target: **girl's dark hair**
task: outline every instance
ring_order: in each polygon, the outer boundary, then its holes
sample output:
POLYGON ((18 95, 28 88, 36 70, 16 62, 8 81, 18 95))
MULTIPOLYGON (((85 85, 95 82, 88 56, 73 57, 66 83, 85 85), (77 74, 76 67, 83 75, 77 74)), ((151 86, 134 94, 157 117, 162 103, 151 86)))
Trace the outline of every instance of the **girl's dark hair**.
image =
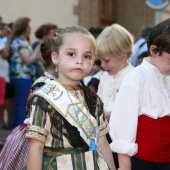
POLYGON ((87 108, 90 113, 92 113, 92 110, 90 101, 88 99, 87 92, 86 94, 85 86, 83 80, 79 81, 81 82, 84 93, 85 100, 87 105, 87 108))
POLYGON ((150 49, 151 45, 155 45, 157 48, 154 49, 154 52, 159 52, 160 56, 161 55, 163 51, 164 52, 170 53, 170 18, 160 23, 153 28, 150 33, 148 37, 147 42, 148 50, 150 49))
POLYGON ((40 47, 41 55, 45 63, 45 65, 44 63, 45 67, 50 65, 52 63, 51 54, 52 50, 51 52, 52 40, 53 42, 52 38, 48 38, 46 39, 41 43, 40 47))

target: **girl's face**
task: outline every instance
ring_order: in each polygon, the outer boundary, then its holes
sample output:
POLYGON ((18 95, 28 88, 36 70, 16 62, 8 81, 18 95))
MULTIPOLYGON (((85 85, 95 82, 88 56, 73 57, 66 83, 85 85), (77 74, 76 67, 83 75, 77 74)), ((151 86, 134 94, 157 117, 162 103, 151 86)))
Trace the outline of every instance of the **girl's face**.
POLYGON ((117 74, 120 70, 127 66, 128 62, 127 64, 127 57, 123 57, 119 58, 114 56, 100 56, 101 63, 101 67, 106 71, 109 73, 107 74, 113 75, 117 74))
POLYGON ((150 52, 152 56, 150 59, 151 64, 152 64, 157 67, 160 72, 165 75, 170 75, 170 54, 166 52, 162 52, 161 56, 160 54, 159 56, 159 52, 154 53, 154 50, 155 46, 151 46, 150 51, 150 52))
POLYGON ((59 64, 59 81, 63 83, 64 84, 72 84, 70 85, 78 84, 90 71, 94 62, 94 56, 93 58, 94 48, 95 48, 93 39, 89 36, 79 33, 75 33, 71 34, 68 34, 64 36, 64 42, 59 51, 59 53, 57 57, 57 60, 59 64))

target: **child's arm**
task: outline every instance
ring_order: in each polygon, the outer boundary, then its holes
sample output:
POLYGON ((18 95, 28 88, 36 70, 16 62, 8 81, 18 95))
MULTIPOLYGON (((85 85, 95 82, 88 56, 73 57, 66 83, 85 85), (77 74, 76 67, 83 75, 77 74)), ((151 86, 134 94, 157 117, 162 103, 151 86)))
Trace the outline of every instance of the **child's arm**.
POLYGON ((103 156, 105 160, 109 166, 110 169, 112 170, 116 170, 113 158, 112 152, 110 148, 109 144, 106 138, 106 135, 103 135, 99 137, 99 141, 98 142, 99 148, 101 148, 103 156))
POLYGON ((107 111, 109 112, 104 112, 104 115, 108 122, 109 122, 111 114, 111 111, 107 111))
POLYGON ((125 154, 118 154, 119 165, 119 169, 117 170, 131 170, 131 157, 125 154))
POLYGON ((45 144, 37 140, 31 139, 29 139, 29 151, 28 155, 27 168, 29 170, 42 170, 42 160, 44 145, 45 144))

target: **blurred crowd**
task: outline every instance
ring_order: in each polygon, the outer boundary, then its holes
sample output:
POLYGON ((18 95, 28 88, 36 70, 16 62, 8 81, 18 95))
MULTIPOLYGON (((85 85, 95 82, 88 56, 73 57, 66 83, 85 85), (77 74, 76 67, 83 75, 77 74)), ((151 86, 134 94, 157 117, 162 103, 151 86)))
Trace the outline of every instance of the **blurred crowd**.
POLYGON ((37 29, 34 34, 36 38, 36 41, 32 43, 30 40, 31 28, 30 24, 31 20, 29 17, 21 17, 17 19, 13 22, 8 24, 3 21, 3 17, 0 15, 0 37, 1 35, 0 42, 0 86, 2 87, 0 91, 0 128, 5 129, 12 129, 23 122, 26 117, 25 110, 28 93, 32 84, 34 80, 43 75, 45 70, 44 63, 40 54, 40 46, 41 42, 47 38, 53 35, 54 31, 59 27, 55 24, 51 23, 46 23, 40 26, 37 29), (7 121, 5 121, 5 114, 7 114, 7 121))

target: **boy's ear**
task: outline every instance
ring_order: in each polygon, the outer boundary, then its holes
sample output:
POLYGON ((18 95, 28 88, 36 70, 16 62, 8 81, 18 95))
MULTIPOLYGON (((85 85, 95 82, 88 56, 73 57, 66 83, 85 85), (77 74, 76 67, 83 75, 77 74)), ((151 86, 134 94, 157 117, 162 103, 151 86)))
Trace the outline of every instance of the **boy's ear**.
POLYGON ((52 52, 51 56, 52 62, 56 65, 58 63, 59 59, 58 54, 56 52, 52 52))
POLYGON ((156 53, 157 46, 153 45, 151 45, 150 48, 150 52, 151 56, 154 56, 157 52, 156 53))

